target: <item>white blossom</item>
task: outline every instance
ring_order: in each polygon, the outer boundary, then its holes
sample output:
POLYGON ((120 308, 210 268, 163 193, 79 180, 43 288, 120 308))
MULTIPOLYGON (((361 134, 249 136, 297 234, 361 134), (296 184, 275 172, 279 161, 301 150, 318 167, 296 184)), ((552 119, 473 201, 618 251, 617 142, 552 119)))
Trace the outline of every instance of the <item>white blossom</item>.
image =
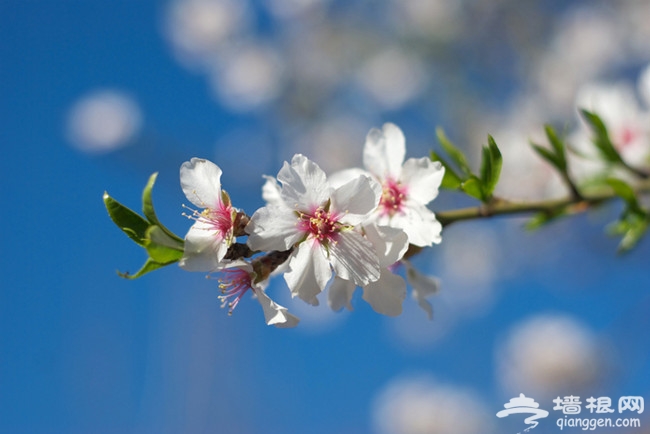
POLYGON ((444 175, 444 169, 440 163, 431 161, 428 157, 405 159, 405 138, 400 128, 391 123, 386 123, 381 130, 374 128, 367 135, 363 155, 363 162, 366 170, 352 169, 334 174, 335 184, 361 174, 365 174, 374 178, 381 186, 381 198, 380 203, 373 216, 373 220, 380 226, 389 226, 401 229, 407 234, 409 243, 418 246, 430 246, 441 242, 442 225, 436 220, 435 214, 426 207, 438 194, 438 190, 444 175))
POLYGON ((371 243, 355 230, 355 226, 366 220, 379 202, 378 188, 373 186, 374 181, 362 175, 337 188, 332 188, 319 166, 302 155, 294 155, 290 164, 286 162, 277 177, 282 187, 271 187, 266 190, 272 199, 270 203, 254 213, 246 229, 249 234, 248 243, 252 250, 266 251, 294 249, 289 258, 289 270, 284 277, 293 295, 313 305, 318 305, 317 296, 332 277, 332 269, 341 279, 350 280, 358 285, 365 285, 378 279, 380 274, 379 261, 371 243))
POLYGON ((183 163, 180 170, 181 186, 188 200, 203 211, 192 210, 192 214, 187 216, 195 221, 185 237, 185 245, 184 254, 180 262, 180 266, 189 271, 213 271, 218 268, 234 239, 234 234, 233 230, 236 211, 231 205, 228 195, 221 190, 221 168, 206 159, 192 158, 191 161, 183 163))

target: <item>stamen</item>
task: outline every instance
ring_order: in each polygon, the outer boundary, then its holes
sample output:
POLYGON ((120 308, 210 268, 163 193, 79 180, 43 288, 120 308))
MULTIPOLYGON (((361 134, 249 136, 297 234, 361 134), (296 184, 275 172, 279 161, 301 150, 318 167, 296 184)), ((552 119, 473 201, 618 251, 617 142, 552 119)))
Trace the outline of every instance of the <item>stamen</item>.
POLYGON ((252 287, 251 275, 246 271, 241 269, 228 269, 222 271, 218 280, 220 289, 222 294, 218 298, 222 303, 221 308, 228 306, 228 314, 231 315, 241 299, 248 290, 255 291, 252 287))
POLYGON ((380 202, 380 207, 382 214, 387 214, 392 217, 394 215, 403 211, 403 203, 407 197, 407 188, 399 182, 389 179, 385 181, 380 202))
POLYGON ((298 225, 303 232, 314 238, 319 242, 325 244, 335 240, 342 226, 338 221, 337 216, 328 211, 326 211, 324 207, 319 207, 311 214, 300 211, 297 212, 299 218, 298 225))

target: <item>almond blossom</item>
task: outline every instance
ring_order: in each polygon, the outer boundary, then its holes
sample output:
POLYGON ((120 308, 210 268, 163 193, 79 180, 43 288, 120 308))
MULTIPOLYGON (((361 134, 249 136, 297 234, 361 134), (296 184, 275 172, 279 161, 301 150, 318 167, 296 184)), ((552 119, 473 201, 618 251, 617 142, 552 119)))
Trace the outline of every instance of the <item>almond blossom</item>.
POLYGON ((276 177, 281 187, 267 180, 266 191, 270 200, 268 204, 254 213, 246 229, 249 234, 248 244, 251 249, 259 251, 283 251, 294 249, 288 259, 288 271, 283 275, 293 295, 313 305, 318 305, 317 295, 323 290, 334 272, 342 279, 351 281, 358 285, 365 285, 378 279, 380 274, 379 260, 371 242, 354 230, 355 226, 368 219, 379 203, 379 190, 372 179, 365 176, 356 177, 338 188, 332 188, 328 182, 325 174, 318 165, 302 155, 296 154, 290 163, 286 162, 276 177))
POLYGON ((298 318, 288 312, 286 308, 277 304, 266 294, 265 289, 268 279, 261 282, 255 282, 256 275, 251 264, 242 260, 238 260, 229 263, 220 270, 219 284, 222 294, 219 298, 222 302, 222 308, 227 306, 231 315, 244 295, 250 290, 258 301, 262 307, 267 325, 273 325, 280 328, 287 328, 296 326, 300 322, 298 318))
POLYGON ((188 200, 203 211, 194 210, 187 216, 195 221, 185 237, 185 248, 183 257, 178 265, 189 271, 212 271, 218 268, 234 239, 234 223, 238 211, 232 207, 227 193, 221 190, 221 168, 206 159, 192 158, 191 161, 183 163, 180 170, 180 176, 181 186, 188 200))
POLYGON ((407 234, 409 243, 421 247, 440 243, 442 226, 435 218, 435 214, 425 206, 438 196, 438 190, 444 175, 444 169, 440 163, 431 161, 428 157, 405 159, 405 138, 400 128, 391 123, 385 123, 381 129, 372 128, 367 136, 363 153, 363 162, 366 170, 354 169, 343 171, 333 175, 335 185, 359 174, 365 174, 374 178, 381 186, 381 198, 378 208, 374 211, 373 219, 379 226, 389 226, 401 229, 407 234))

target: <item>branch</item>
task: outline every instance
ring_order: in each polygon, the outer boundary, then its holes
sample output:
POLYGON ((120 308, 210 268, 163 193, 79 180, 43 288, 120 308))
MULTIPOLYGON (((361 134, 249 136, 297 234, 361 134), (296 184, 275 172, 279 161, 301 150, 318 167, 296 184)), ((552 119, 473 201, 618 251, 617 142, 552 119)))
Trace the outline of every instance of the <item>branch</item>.
POLYGON ((437 212, 435 217, 443 226, 447 226, 455 222, 476 219, 485 218, 502 215, 514 215, 534 213, 545 213, 552 215, 561 212, 572 214, 585 211, 588 209, 619 197, 613 192, 609 192, 601 194, 585 195, 581 197, 571 197, 541 201, 518 202, 495 198, 493 201, 479 206, 453 210, 437 212))

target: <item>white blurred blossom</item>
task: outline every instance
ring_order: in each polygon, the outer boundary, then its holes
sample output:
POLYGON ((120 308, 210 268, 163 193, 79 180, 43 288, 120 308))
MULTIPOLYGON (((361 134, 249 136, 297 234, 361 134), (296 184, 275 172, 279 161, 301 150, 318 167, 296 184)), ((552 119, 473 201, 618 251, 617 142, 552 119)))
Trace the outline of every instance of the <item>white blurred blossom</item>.
POLYGON ((487 434, 492 432, 492 418, 480 398, 471 390, 455 386, 441 384, 435 381, 428 376, 423 375, 410 378, 401 378, 393 380, 378 394, 373 406, 373 420, 376 432, 380 434, 470 434, 482 433, 487 434))
POLYGON ((569 392, 573 394, 579 393, 580 388, 592 385, 603 375, 603 351, 595 335, 581 323, 569 316, 552 314, 530 317, 514 327, 498 350, 497 356, 498 376, 504 389, 510 393, 518 393, 524 389, 545 396, 569 392))
POLYGON ((357 82, 377 103, 385 109, 393 110, 398 109, 410 102, 418 96, 426 85, 426 75, 424 67, 417 57, 399 48, 389 48, 368 59, 361 67, 357 74, 357 82))
POLYGON ((424 35, 430 35, 438 37, 447 37, 453 34, 460 29, 461 23, 461 2, 456 1, 436 0, 392 0, 389 9, 390 17, 399 30, 405 33, 416 33, 424 35))
POLYGON ((212 74, 212 86, 215 93, 223 104, 236 111, 245 111, 255 109, 268 103, 278 96, 282 88, 284 69, 283 61, 276 51, 263 45, 247 44, 240 46, 233 47, 223 54, 220 59, 220 65, 212 74))
POLYGON ((73 145, 84 152, 95 153, 104 153, 120 148, 129 144, 139 132, 142 121, 142 115, 139 107, 133 98, 125 93, 115 90, 98 90, 87 94, 77 101, 69 111, 67 122, 67 135, 73 145))
POLYGON ((589 5, 575 8, 563 16, 557 23, 557 29, 549 49, 541 56, 535 69, 536 84, 555 109, 570 110, 576 90, 580 84, 593 79, 621 64, 626 57, 623 50, 625 38, 624 30, 619 24, 616 14, 605 8, 589 5))
POLYGON ((247 1, 239 0, 175 0, 169 4, 166 17, 165 32, 179 58, 186 63, 209 64, 223 46, 237 36, 244 33, 250 20, 250 12, 247 6, 247 1))
POLYGON ((334 116, 323 119, 319 119, 304 130, 297 133, 297 137, 293 139, 287 138, 287 154, 293 154, 301 152, 311 156, 326 173, 358 165, 359 161, 359 148, 360 138, 364 137, 367 132, 367 124, 361 120, 350 116, 334 116))

